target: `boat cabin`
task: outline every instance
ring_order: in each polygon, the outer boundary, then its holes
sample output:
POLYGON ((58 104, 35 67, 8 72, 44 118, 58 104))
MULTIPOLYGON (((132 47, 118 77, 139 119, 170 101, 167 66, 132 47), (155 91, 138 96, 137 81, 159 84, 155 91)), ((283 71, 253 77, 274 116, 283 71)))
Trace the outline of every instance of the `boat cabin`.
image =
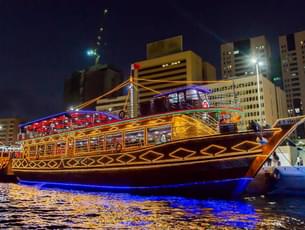
POLYGON ((192 86, 181 87, 174 90, 159 94, 154 96, 152 100, 147 102, 141 103, 140 108, 140 112, 142 116, 173 111, 189 109, 196 109, 209 108, 210 106, 208 96, 211 92, 211 90, 205 87, 192 85, 192 86))

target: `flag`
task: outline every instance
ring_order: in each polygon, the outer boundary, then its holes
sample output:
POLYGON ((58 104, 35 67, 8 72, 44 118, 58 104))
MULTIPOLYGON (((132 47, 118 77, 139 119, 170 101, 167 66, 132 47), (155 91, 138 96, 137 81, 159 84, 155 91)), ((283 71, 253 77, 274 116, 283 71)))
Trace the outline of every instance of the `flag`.
POLYGON ((136 70, 140 69, 141 66, 139 65, 141 64, 135 63, 131 65, 131 69, 133 70, 137 69, 136 70))

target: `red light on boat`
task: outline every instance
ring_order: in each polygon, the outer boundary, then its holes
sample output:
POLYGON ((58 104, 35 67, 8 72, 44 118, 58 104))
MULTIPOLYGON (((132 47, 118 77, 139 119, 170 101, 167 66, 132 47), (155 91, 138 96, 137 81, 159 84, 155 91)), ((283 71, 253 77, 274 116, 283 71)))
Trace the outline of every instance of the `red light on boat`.
POLYGON ((205 108, 209 108, 209 104, 208 101, 204 100, 202 103, 202 107, 205 108))

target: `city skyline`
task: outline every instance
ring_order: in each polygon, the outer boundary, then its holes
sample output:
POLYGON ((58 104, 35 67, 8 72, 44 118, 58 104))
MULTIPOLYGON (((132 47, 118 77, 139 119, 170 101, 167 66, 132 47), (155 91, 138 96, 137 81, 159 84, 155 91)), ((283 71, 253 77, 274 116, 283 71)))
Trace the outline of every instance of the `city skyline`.
POLYGON ((300 1, 293 1, 297 4, 290 3, 288 7, 275 1, 262 2, 258 1, 250 5, 241 1, 217 3, 213 1, 183 3, 174 1, 156 2, 147 8, 140 1, 118 2, 105 2, 93 1, 89 3, 84 1, 63 1, 31 1, 31 3, 24 1, 13 1, 7 2, 1 1, 1 26, 3 30, 0 45, 1 54, 0 58, 2 83, 0 89, 0 102, 1 106, 0 116, 13 116, 29 118, 38 117, 63 110, 63 82, 73 71, 88 67, 94 63, 94 59, 86 57, 85 51, 96 42, 96 35, 101 23, 103 11, 107 7, 110 13, 105 20, 105 37, 107 45, 101 58, 102 63, 113 64, 127 73, 131 62, 145 58, 145 43, 181 34, 184 36, 185 50, 192 50, 216 66, 220 79, 220 44, 255 36, 265 35, 270 42, 273 55, 279 55, 278 40, 279 35, 305 30, 304 16, 301 11, 305 3, 300 1), (255 12, 255 6, 260 6, 259 13, 255 12))

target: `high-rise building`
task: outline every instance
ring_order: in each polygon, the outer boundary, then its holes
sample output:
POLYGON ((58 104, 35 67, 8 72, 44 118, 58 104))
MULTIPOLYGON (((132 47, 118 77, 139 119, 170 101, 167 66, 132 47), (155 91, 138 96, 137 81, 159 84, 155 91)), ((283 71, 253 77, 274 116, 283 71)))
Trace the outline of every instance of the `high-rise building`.
POLYGON ((291 116, 301 115, 304 114, 305 94, 305 31, 292 34, 284 35, 279 37, 279 42, 281 59, 282 67, 282 73, 284 85, 284 89, 287 95, 287 99, 288 113, 291 116))
POLYGON ((272 58, 271 65, 271 78, 270 78, 273 83, 277 86, 281 87, 283 89, 282 73, 281 66, 281 61, 280 57, 276 57, 278 58, 272 58))
POLYGON ((0 118, 0 145, 12 145, 16 144, 18 132, 19 129, 18 126, 20 122, 20 119, 14 118, 0 118))
MULTIPOLYGON (((111 90, 117 85, 123 81, 123 73, 112 66, 108 65, 97 64, 85 70, 78 71, 73 73, 69 79, 65 80, 64 89, 64 99, 66 107, 72 107, 80 104, 94 98, 99 96, 111 90)), ((113 94, 114 97, 120 95, 121 91, 113 94)))
MULTIPOLYGON (((285 35, 279 37, 279 44, 280 48, 281 62, 283 82, 284 89, 287 95, 288 116, 293 116, 304 115, 305 93, 305 31, 302 31, 291 34, 285 35)), ((299 126, 296 132, 296 136, 305 137, 305 130, 304 126, 299 126)))
POLYGON ((127 95, 122 95, 124 96, 120 96, 108 98, 103 98, 97 101, 96 110, 99 111, 103 111, 110 112, 114 114, 119 115, 119 112, 124 111, 127 113, 126 116, 130 117, 130 98, 127 97, 127 95))
MULTIPOLYGON (((240 128, 244 129, 248 126, 251 121, 255 121, 260 122, 259 109, 258 95, 257 90, 257 77, 254 75, 248 76, 237 78, 231 81, 226 82, 222 82, 205 85, 206 87, 211 89, 213 93, 210 96, 211 104, 217 105, 217 103, 222 104, 227 104, 231 105, 237 103, 240 107, 242 111, 243 117, 243 123, 240 128)), ((272 125, 275 121, 279 118, 287 117, 287 111, 286 96, 284 91, 279 87, 274 85, 271 81, 264 77, 260 75, 261 108, 262 114, 262 121, 266 124, 272 125)))
MULTIPOLYGON (((183 51, 182 42, 182 36, 179 36, 147 44, 147 58, 148 59, 136 62, 141 67, 135 70, 135 77, 141 80, 137 81, 144 86, 159 92, 164 91, 188 84, 193 84, 189 81, 216 80, 216 70, 214 66, 207 62, 202 60, 202 58, 192 51, 183 51), (173 81, 171 82, 165 82, 167 81, 173 81)), ((150 100, 152 96, 157 93, 141 87, 138 89, 139 95, 139 101, 144 102, 150 100)))
POLYGON ((271 56, 271 49, 269 44, 265 36, 259 36, 227 43, 221 45, 221 73, 223 79, 229 79, 237 77, 250 76, 255 74, 255 65, 251 61, 251 59, 255 58, 264 64, 260 67, 260 71, 265 77, 270 78, 271 70, 270 62, 271 56))

